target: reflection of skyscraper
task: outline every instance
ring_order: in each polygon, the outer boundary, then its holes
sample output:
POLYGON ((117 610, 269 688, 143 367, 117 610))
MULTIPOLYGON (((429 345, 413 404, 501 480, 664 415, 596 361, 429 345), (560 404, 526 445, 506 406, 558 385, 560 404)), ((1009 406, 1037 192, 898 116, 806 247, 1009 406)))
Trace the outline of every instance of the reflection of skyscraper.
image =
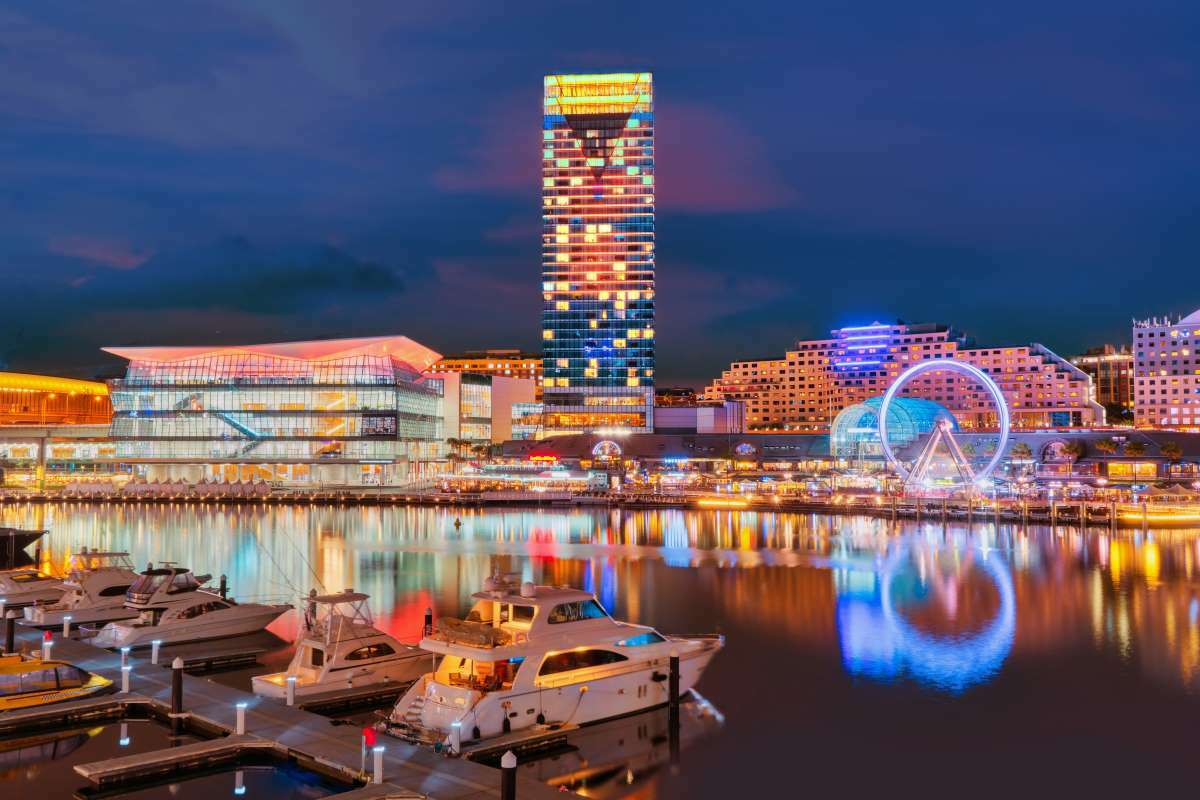
POLYGON ((651 73, 621 73, 593 75, 550 75, 544 79, 543 155, 543 354, 545 429, 548 434, 611 428, 652 431, 654 355, 654 123, 651 73))

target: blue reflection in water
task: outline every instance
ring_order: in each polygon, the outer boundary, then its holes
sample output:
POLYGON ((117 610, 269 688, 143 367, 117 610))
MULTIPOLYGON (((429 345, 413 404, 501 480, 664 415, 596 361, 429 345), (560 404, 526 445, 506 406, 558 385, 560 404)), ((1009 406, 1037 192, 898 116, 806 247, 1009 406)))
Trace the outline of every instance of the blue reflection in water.
POLYGON ((979 632, 958 636, 939 636, 917 630, 893 605, 893 583, 910 556, 910 546, 903 545, 893 550, 876 571, 846 570, 839 574, 837 624, 843 664, 848 673, 879 681, 890 681, 903 676, 945 692, 960 693, 974 685, 987 682, 994 677, 1010 652, 1016 628, 1016 604, 1010 568, 997 553, 980 549, 977 562, 994 583, 999 596, 999 607, 994 617, 979 632))

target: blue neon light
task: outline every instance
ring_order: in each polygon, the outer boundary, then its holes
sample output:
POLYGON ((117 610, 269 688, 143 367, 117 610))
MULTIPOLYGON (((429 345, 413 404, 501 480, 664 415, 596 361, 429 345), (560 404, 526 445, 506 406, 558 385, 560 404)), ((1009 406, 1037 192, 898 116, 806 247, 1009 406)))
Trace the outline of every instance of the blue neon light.
POLYGON ((875 323, 877 324, 861 326, 849 326, 838 329, 840 331, 872 330, 885 329, 890 329, 891 325, 875 323))
POLYGON ((891 333, 885 333, 883 334, 872 334, 848 336, 842 337, 845 340, 858 340, 881 339, 887 339, 891 338, 891 333))
POLYGON ((869 365, 878 365, 883 362, 879 360, 863 360, 859 361, 852 361, 840 362, 835 365, 838 367, 851 367, 869 365))

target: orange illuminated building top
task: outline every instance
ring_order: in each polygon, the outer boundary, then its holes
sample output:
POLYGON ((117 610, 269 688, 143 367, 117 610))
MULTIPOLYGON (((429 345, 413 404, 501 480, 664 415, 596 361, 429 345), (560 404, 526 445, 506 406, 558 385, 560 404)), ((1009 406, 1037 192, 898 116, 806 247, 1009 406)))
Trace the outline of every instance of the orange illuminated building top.
POLYGON ((112 410, 107 387, 104 383, 66 378, 7 372, 0 372, 0 425, 54 425, 77 424, 106 425, 111 421, 112 410))
POLYGON ((535 381, 537 399, 541 398, 542 357, 538 354, 525 353, 517 349, 488 349, 445 356, 431 368, 430 372, 451 372, 481 374, 522 378, 535 381))

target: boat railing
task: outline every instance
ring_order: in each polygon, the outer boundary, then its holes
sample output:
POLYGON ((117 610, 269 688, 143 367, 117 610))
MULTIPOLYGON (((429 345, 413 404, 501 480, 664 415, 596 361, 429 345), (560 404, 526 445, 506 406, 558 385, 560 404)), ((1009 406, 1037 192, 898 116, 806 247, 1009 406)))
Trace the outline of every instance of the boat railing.
POLYGON ((433 631, 429 637, 434 640, 480 648, 490 649, 507 645, 512 642, 512 634, 502 628, 493 627, 490 622, 476 622, 443 616, 436 621, 433 631))

